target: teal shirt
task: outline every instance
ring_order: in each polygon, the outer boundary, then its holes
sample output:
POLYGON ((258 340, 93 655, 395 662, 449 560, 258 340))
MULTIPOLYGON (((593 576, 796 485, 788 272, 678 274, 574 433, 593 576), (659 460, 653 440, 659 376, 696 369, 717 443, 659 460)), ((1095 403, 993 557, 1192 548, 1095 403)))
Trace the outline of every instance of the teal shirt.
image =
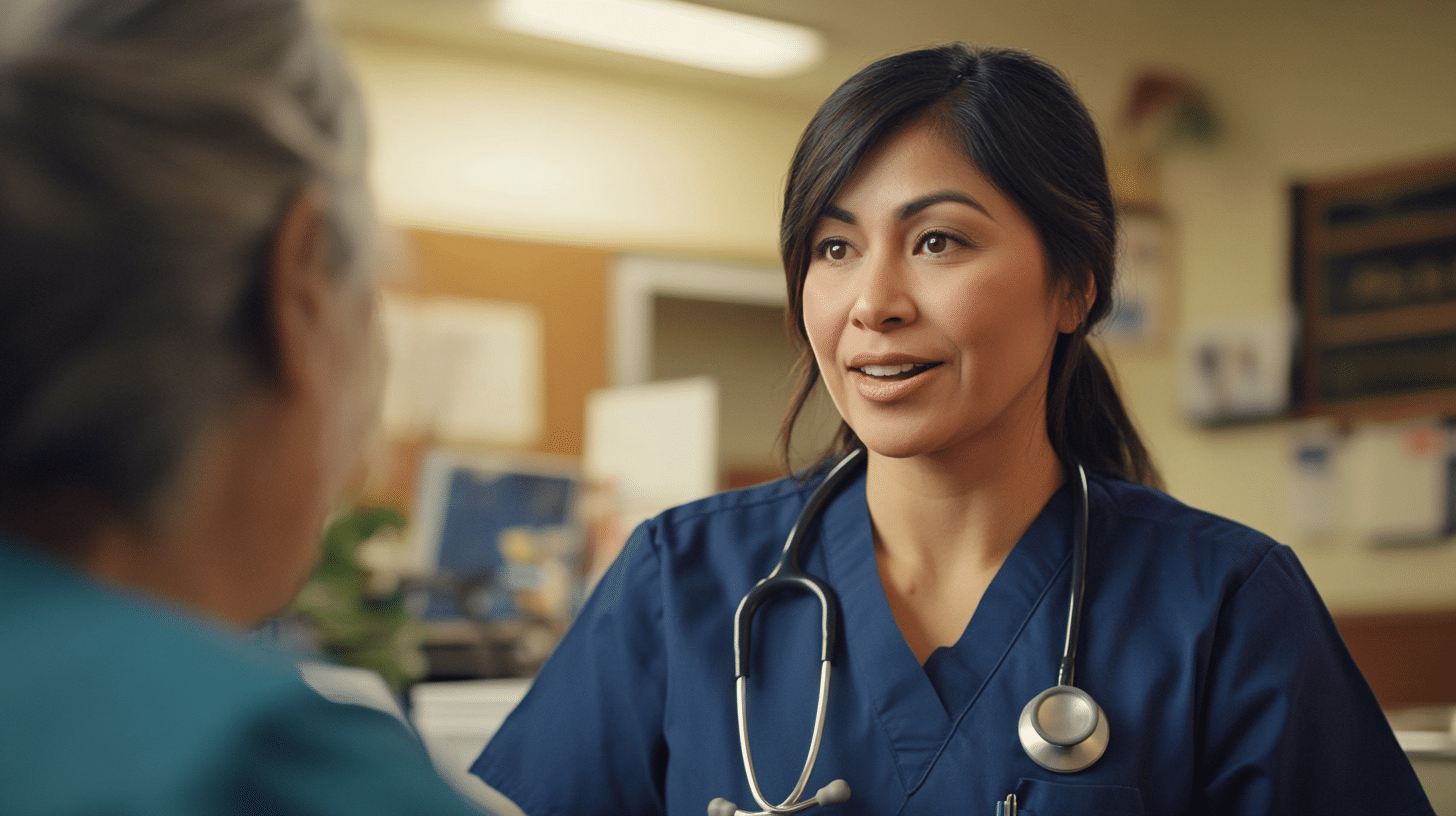
POLYGON ((480 814, 437 775, 421 743, 396 719, 377 710, 328 702, 307 686, 291 663, 245 639, 162 604, 110 589, 38 552, 0 539, 0 813, 33 816, 84 814, 171 816, 211 814, 349 814, 444 814, 480 814))

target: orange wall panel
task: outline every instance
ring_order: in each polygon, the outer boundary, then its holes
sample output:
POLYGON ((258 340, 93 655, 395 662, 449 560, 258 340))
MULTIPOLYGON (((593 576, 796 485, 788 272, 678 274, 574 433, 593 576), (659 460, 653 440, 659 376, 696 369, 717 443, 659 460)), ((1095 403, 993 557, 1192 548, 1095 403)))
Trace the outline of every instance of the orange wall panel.
POLYGON ((590 391, 607 385, 607 282, 612 253, 603 250, 515 241, 415 229, 406 231, 414 267, 408 276, 387 286, 393 291, 422 295, 440 295, 522 303, 535 307, 542 316, 544 335, 544 433, 532 450, 576 456, 582 454, 585 400, 590 391))

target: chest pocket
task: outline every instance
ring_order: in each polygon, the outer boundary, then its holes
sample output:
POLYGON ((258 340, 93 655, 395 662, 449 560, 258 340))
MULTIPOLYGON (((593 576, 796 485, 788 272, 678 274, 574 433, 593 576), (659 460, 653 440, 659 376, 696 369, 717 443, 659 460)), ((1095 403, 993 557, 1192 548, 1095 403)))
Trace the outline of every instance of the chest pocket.
POLYGON ((1141 816, 1144 812, 1141 794, 1137 788, 1121 786, 1074 784, 1022 778, 1015 789, 1018 801, 1017 816, 1081 816, 1086 813, 1101 816, 1141 816))

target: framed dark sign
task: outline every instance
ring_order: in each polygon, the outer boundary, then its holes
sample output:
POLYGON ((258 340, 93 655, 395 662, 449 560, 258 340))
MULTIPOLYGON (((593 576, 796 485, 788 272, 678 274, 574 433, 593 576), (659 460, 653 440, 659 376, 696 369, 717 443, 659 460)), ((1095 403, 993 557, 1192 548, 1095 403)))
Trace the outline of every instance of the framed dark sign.
POLYGON ((1298 413, 1333 414, 1356 418, 1386 418, 1416 414, 1456 415, 1456 158, 1452 157, 1294 187, 1294 287, 1301 314, 1301 344, 1295 367, 1295 408, 1298 413))

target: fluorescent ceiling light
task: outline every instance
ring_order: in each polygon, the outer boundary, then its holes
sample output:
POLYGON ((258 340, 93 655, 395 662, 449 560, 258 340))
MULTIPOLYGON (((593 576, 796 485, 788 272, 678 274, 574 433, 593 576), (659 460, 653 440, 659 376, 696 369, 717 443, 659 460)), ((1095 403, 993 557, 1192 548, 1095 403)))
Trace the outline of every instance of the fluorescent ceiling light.
POLYGON ((675 0, 495 0, 489 4, 489 16, 497 26, 520 33, 754 77, 769 78, 786 76, 803 70, 820 60, 823 49, 822 35, 810 28, 675 0))

